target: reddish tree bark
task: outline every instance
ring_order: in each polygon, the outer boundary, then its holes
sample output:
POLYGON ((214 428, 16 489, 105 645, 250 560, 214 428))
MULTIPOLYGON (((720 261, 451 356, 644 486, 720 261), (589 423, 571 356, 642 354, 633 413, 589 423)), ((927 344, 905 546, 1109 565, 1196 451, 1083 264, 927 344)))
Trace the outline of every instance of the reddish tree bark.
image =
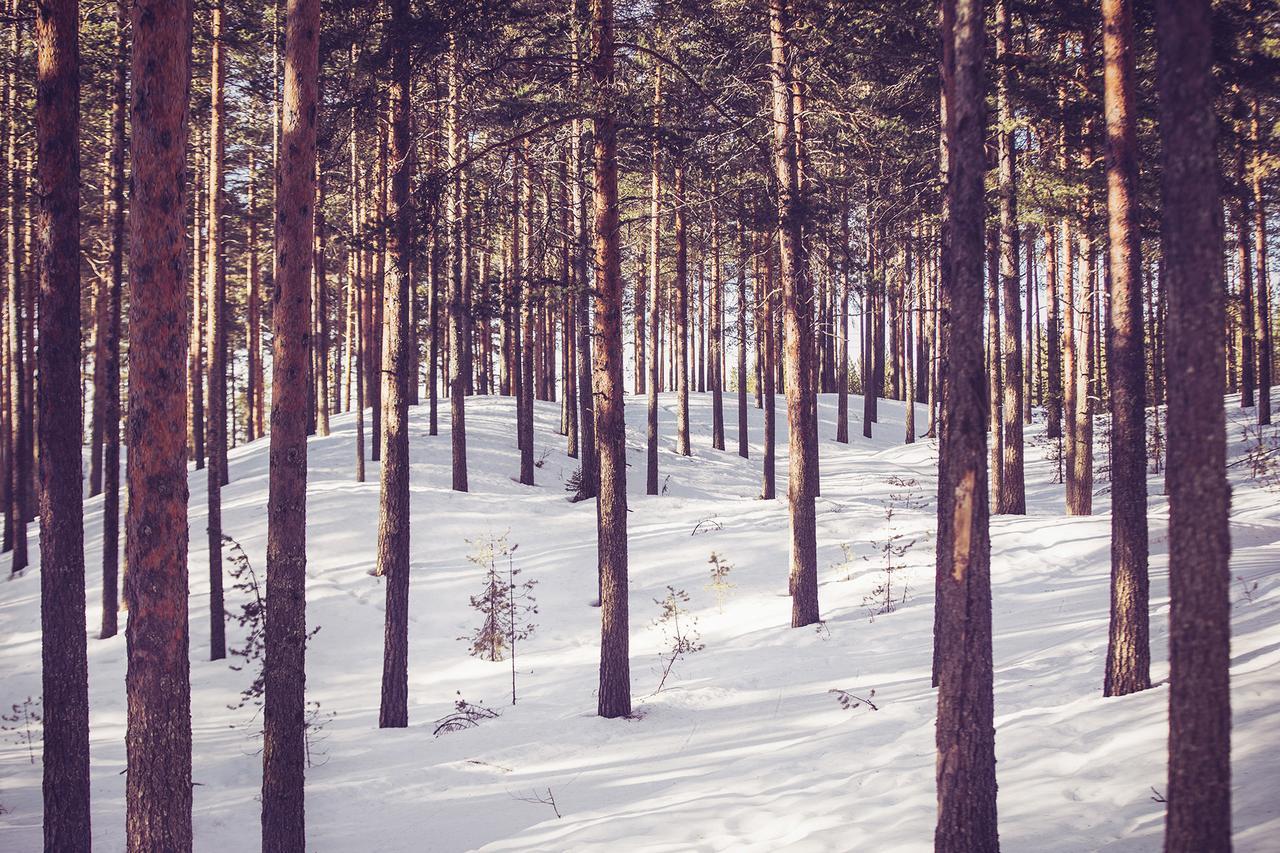
POLYGON ((131 65, 131 149, 129 325, 131 339, 128 420, 128 484, 125 597, 130 613, 128 618, 126 836, 129 853, 149 853, 157 850, 190 851, 192 844, 192 798, 188 607, 188 483, 186 466, 188 313, 188 256, 184 221, 192 34, 191 0, 133 0, 130 5, 133 46, 131 65))
POLYGON ((944 321, 950 327, 942 370, 937 558, 940 652, 938 656, 937 777, 938 811, 934 846, 937 853, 998 851, 994 742, 989 525, 988 520, 985 384, 983 380, 982 333, 984 218, 983 184, 986 119, 984 107, 983 32, 984 9, 981 0, 943 0, 943 29, 954 20, 951 74, 944 74, 948 101, 949 173, 948 177, 950 274, 941 293, 944 321))
POLYGON ((307 374, 310 344, 312 249, 313 245, 318 84, 319 0, 287 0, 280 156, 276 178, 275 245, 277 275, 273 323, 274 330, 268 514, 264 731, 262 805, 262 848, 265 853, 305 849, 304 782, 305 746, 305 657, 306 511, 308 396, 307 374))
POLYGON ((1133 24, 1130 0, 1103 0, 1104 97, 1107 131, 1108 240, 1111 289, 1108 358, 1110 382, 1112 514, 1111 533, 1111 595, 1110 626, 1104 695, 1125 695, 1150 687, 1145 401, 1145 361, 1144 356, 1140 233, 1138 220, 1136 119, 1133 98, 1133 24))

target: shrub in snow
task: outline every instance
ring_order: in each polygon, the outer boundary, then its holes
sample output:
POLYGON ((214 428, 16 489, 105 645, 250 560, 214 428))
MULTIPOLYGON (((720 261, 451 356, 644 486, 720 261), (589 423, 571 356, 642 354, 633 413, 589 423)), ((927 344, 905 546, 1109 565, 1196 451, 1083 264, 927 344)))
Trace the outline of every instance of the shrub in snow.
POLYGON ((723 604, 736 586, 727 579, 732 568, 731 563, 713 551, 710 555, 708 562, 711 566, 710 573, 710 581, 705 587, 715 595, 718 611, 723 612, 723 604))
POLYGON ((40 712, 41 697, 33 698, 29 696, 21 703, 13 703, 11 713, 0 715, 0 731, 4 731, 15 744, 26 746, 31 764, 35 764, 34 744, 42 727, 42 716, 40 712))
POLYGON ((466 559, 484 569, 484 585, 481 594, 469 597, 470 607, 481 615, 481 625, 469 635, 458 638, 470 643, 469 654, 495 662, 510 657, 512 678, 512 704, 516 704, 516 643, 529 639, 536 627, 530 618, 538 613, 533 590, 537 582, 533 580, 518 582, 517 577, 522 572, 514 567, 514 554, 519 545, 509 543, 506 532, 498 537, 490 536, 468 541, 473 549, 466 559))
POLYGON ((479 703, 471 703, 462 698, 458 690, 453 712, 435 721, 434 735, 438 736, 442 733, 448 733, 474 727, 484 720, 497 718, 500 713, 484 706, 483 702, 479 703))
POLYGON ((661 678, 655 694, 662 690, 675 662, 682 659, 687 654, 692 654, 705 648, 698 631, 696 618, 691 616, 685 606, 691 598, 684 590, 678 590, 668 584, 665 598, 653 600, 660 606, 660 614, 654 623, 662 628, 665 640, 664 649, 660 654, 663 660, 663 669, 661 678))

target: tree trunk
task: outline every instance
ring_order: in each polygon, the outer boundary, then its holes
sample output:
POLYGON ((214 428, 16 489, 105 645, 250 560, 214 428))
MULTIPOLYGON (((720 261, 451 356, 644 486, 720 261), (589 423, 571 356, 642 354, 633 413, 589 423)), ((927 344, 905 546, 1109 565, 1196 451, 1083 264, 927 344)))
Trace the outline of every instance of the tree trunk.
POLYGON ((748 247, 743 210, 740 208, 738 219, 738 240, 739 248, 737 268, 738 280, 738 319, 737 364, 738 420, 738 455, 743 459, 749 458, 747 420, 747 389, 746 356, 748 345, 747 307, 749 298, 747 281, 748 247))
POLYGON ((776 453, 776 412, 775 389, 776 335, 774 315, 774 305, 776 301, 773 284, 773 252, 772 241, 766 238, 763 242, 763 262, 764 276, 760 286, 762 290, 762 327, 757 333, 763 337, 763 366, 761 372, 763 389, 764 443, 762 454, 762 486, 761 499, 772 500, 776 497, 775 471, 776 453))
POLYGON ((192 295, 188 369, 190 389, 190 401, 188 450, 193 454, 196 471, 205 468, 204 343, 205 276, 206 260, 202 237, 208 209, 201 205, 205 195, 203 163, 199 132, 193 134, 193 158, 195 163, 192 229, 193 250, 191 267, 192 295))
POLYGON ((125 116, 128 106, 127 77, 129 54, 126 32, 128 27, 129 6, 126 0, 117 0, 114 38, 116 51, 113 68, 109 183, 107 219, 110 231, 110 252, 106 334, 102 350, 104 355, 103 408, 103 572, 102 605, 100 639, 114 637, 118 632, 119 541, 120 507, 120 342, 125 226, 125 116))
POLYGON ((653 65, 654 84, 653 103, 653 119, 654 137, 651 149, 649 247, 648 318, 649 352, 647 399, 646 495, 659 495, 658 451, 659 431, 658 396, 660 367, 659 346, 661 303, 660 280, 661 257, 660 252, 661 222, 661 146, 658 132, 661 122, 662 88, 661 66, 656 60, 653 65))
MULTIPOLYGON (((724 432, 723 385, 724 380, 723 273, 721 262, 719 218, 717 208, 713 202, 710 213, 711 285, 710 289, 709 346, 709 373, 708 378, 712 399, 712 448, 718 450, 725 450, 724 432)), ((713 184, 711 190, 713 199, 718 193, 717 187, 713 184)))
POLYGON ((599 447, 598 555, 602 613, 602 632, 598 702, 598 714, 609 719, 631 714, 628 623, 627 506, 621 322, 622 302, 619 237, 614 78, 613 0, 591 0, 591 76, 594 118, 594 227, 596 287, 595 306, 595 352, 592 391, 598 402, 595 408, 596 432, 599 447))
POLYGON ((999 270, 1003 293, 1002 372, 1002 464, 999 514, 1026 514, 1022 409, 1025 395, 1021 335, 1022 320, 1019 259, 1020 237, 1016 202, 1015 143, 1012 124, 1010 55, 1012 51, 1011 17, 1008 0, 997 0, 996 13, 997 106, 1000 130, 997 137, 1000 222, 1000 249, 999 270))
POLYGON ((1158 47, 1157 76, 1163 161, 1162 178, 1161 237, 1168 292, 1169 439, 1168 444, 1170 619, 1169 757, 1165 851, 1227 851, 1231 849, 1229 638, 1230 491, 1226 476, 1223 331, 1224 327, 1223 242, 1212 71, 1211 7, 1205 0, 1160 0, 1156 3, 1158 47))
POLYGON ((305 658, 306 511, 308 390, 306 382, 310 328, 317 133, 319 0, 287 0, 280 156, 276 177, 275 248, 277 275, 273 317, 273 359, 268 520, 264 679, 265 687, 262 807, 262 848, 265 853, 304 850, 305 658))
POLYGON ((467 342, 464 312, 464 284, 467 273, 463 257, 463 224, 467 214, 464 192, 465 186, 460 167, 461 141, 460 113, 461 59, 457 36, 450 33, 447 63, 448 89, 446 125, 447 131, 447 164, 453 177, 449 192, 446 224, 452 248, 449 284, 449 326, 452 487, 454 491, 468 492, 465 404, 469 371, 465 351, 467 342))
POLYGON ((409 16, 410 0, 389 0, 391 18, 388 31, 392 43, 389 106, 390 162, 395 165, 390 175, 387 242, 389 284, 385 292, 387 324, 381 371, 386 377, 379 530, 376 569, 386 582, 384 650, 379 726, 383 728, 407 727, 410 534, 409 441, 407 417, 409 278, 411 239, 409 120, 411 82, 409 16))
POLYGON ((246 438, 251 442, 262 435, 262 424, 259 418, 264 391, 261 346, 261 287, 259 267, 258 242, 256 163, 254 152, 250 150, 248 156, 247 178, 248 182, 246 221, 248 241, 246 247, 248 274, 248 285, 246 331, 247 365, 246 394, 246 438))
POLYGON ((1255 337, 1258 350, 1258 425, 1269 425, 1271 420, 1272 348, 1272 334, 1270 312, 1270 282, 1268 271, 1266 221, 1266 198, 1263 192, 1260 132, 1260 100, 1255 97, 1251 105, 1250 137, 1254 160, 1251 172, 1251 192, 1253 203, 1254 241, 1254 258, 1256 266, 1257 300, 1255 315, 1255 337))
POLYGON ((520 310, 519 317, 520 344, 517 348, 517 367, 519 374, 519 391, 517 402, 520 411, 519 436, 521 452, 519 482, 525 485, 534 485, 534 456, 533 403, 535 394, 534 347, 534 289, 533 248, 534 244, 533 169, 528 157, 527 139, 520 154, 522 182, 518 194, 518 203, 522 209, 522 229, 518 237, 524 262, 524 274, 518 281, 520 310))
POLYGON ((131 65, 131 136, 129 326, 128 482, 125 597, 130 613, 126 628, 128 721, 127 733, 126 840, 129 853, 147 853, 158 850, 190 851, 192 846, 192 797, 188 606, 188 479, 186 465, 187 376, 173 368, 184 361, 189 344, 185 202, 193 7, 184 0, 130 2, 133 45, 131 65))
POLYGON ((994 741, 989 527, 988 522, 985 409, 982 353, 984 124, 983 7, 981 0, 943 0, 942 23, 945 41, 948 25, 954 20, 954 55, 943 85, 948 85, 948 109, 950 218, 942 226, 949 231, 951 271, 940 296, 950 328, 942 364, 942 412, 940 420, 937 563, 940 651, 938 663, 937 770, 938 812, 934 848, 938 853, 998 851, 994 741))
POLYGON ((687 457, 691 455, 689 412, 689 374, 688 277, 686 222, 685 171, 684 152, 677 155, 674 174, 673 201, 675 212, 674 238, 676 246, 675 259, 676 268, 672 351, 676 370, 675 382, 677 394, 677 453, 687 457))
POLYGON ((817 448, 812 424, 813 408, 811 399, 810 342, 806 340, 811 328, 810 292, 803 255, 801 198, 791 85, 794 54, 790 24, 790 11, 785 0, 770 0, 771 69, 773 134, 773 162, 778 184, 779 249, 784 308, 786 393, 790 442, 789 498, 791 539, 790 572, 792 600, 792 627, 802 627, 819 621, 817 572, 815 501, 817 448))
POLYGON ((849 296, 852 261, 850 254, 850 236, 848 200, 847 196, 842 198, 840 207, 842 260, 840 274, 838 334, 837 379, 837 422, 835 441, 848 444, 848 378, 849 296))
POLYGON ((89 851, 91 846, 89 754, 89 724, 82 491, 80 375, 80 257, 79 70, 78 0, 49 0, 36 5, 36 138, 38 149, 38 234, 36 268, 39 274, 39 406, 41 650, 43 702, 43 755, 44 841, 46 851, 89 851))
POLYGON ((1111 413, 1111 470, 1112 492, 1111 553, 1112 566, 1110 628, 1104 690, 1106 696, 1130 694, 1150 687, 1149 619, 1148 614, 1145 388, 1140 232, 1138 224, 1136 119, 1133 100, 1133 24, 1130 0, 1103 0, 1104 97, 1107 129, 1108 241, 1111 287, 1108 353, 1111 413))
POLYGON ((225 330, 226 272, 223 249, 222 221, 225 147, 224 85, 226 65, 224 39, 224 12, 221 0, 215 0, 212 12, 211 104, 209 138, 207 257, 208 306, 207 367, 208 398, 206 435, 207 465, 207 526, 209 557, 210 660, 222 660, 226 655, 222 558, 221 489, 225 459, 226 391, 225 330))

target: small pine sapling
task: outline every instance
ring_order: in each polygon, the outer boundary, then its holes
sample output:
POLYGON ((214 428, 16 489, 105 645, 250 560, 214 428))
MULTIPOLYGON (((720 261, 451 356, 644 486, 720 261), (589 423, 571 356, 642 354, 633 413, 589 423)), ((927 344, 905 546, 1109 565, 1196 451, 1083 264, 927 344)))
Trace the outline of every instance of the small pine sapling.
POLYGON ((706 585, 706 589, 712 592, 716 600, 718 611, 723 613, 723 607, 726 600, 736 586, 727 579, 732 568, 731 563, 713 551, 710 555, 708 562, 710 566, 710 582, 706 585))
POLYGON ((902 510, 919 508, 921 504, 916 491, 918 484, 915 479, 903 479, 895 476, 889 478, 889 483, 894 489, 883 503, 885 512, 885 538, 871 541, 882 562, 883 579, 864 600, 864 604, 873 605, 872 616, 891 613, 906 600, 908 589, 904 581, 896 591, 894 585, 894 577, 903 567, 901 561, 918 540, 899 530, 895 519, 902 510))
POLYGON ((511 664, 512 704, 516 704, 516 649, 518 643, 528 639, 537 627, 530 618, 538 613, 533 590, 537 582, 533 580, 517 582, 521 570, 514 568, 514 554, 519 544, 510 544, 505 533, 496 537, 491 536, 468 541, 474 547, 467 560, 485 569, 483 592, 469 598, 470 607, 482 615, 481 625, 470 635, 458 639, 470 642, 469 654, 497 663, 509 656, 511 664))
POLYGON ((654 692, 656 694, 662 690, 675 662, 682 659, 685 655, 694 653, 705 648, 697 628, 697 618, 691 616, 685 606, 691 598, 684 590, 678 590, 668 584, 667 595, 662 599, 653 599, 660 608, 660 614, 654 623, 662 628, 665 640, 664 650, 660 654, 663 660, 663 670, 659 685, 654 692), (681 616, 685 617, 682 624, 681 616))
POLYGON ((834 694, 842 709, 847 710, 855 709, 864 704, 872 711, 879 711, 878 706, 870 700, 876 693, 874 688, 870 691, 866 697, 859 696, 842 689, 836 688, 832 688, 827 692, 834 694))
POLYGON ((40 712, 41 698, 28 696, 22 703, 12 704, 12 713, 0 715, 0 731, 12 734, 8 735, 14 743, 27 746, 31 765, 35 763, 34 743, 42 724, 42 716, 40 712))

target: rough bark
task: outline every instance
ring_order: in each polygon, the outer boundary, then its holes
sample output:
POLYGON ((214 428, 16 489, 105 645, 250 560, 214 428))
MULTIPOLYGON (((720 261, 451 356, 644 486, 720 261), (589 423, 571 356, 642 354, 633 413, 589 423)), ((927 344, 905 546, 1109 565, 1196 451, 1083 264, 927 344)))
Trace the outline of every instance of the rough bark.
POLYGON ((156 850, 189 851, 192 846, 192 798, 188 607, 188 482, 186 466, 187 379, 185 369, 189 335, 187 234, 184 221, 192 32, 191 0, 134 0, 129 4, 133 46, 131 65, 131 150, 129 319, 130 339, 127 484, 125 597, 130 613, 127 625, 126 842, 129 853, 149 853, 156 850))
POLYGON ((677 453, 683 456, 691 456, 689 413, 689 348, 688 301, 687 218, 685 187, 685 172, 684 153, 677 155, 673 187, 675 257, 673 345, 671 349, 674 357, 676 370, 675 383, 677 395, 677 453))
POLYGON ((78 0, 49 0, 36 5, 36 138, 38 154, 38 239, 35 262, 39 277, 39 422, 41 645, 44 744, 43 755, 44 841, 46 851, 87 851, 91 848, 88 689, 82 495, 80 353, 80 274, 79 49, 78 0))
POLYGON ((945 323, 949 326, 948 349, 943 361, 937 547, 939 634, 943 638, 938 662, 937 769, 938 809, 934 848, 939 853, 979 853, 998 850, 994 742, 990 567, 986 457, 986 418, 982 359, 984 134, 983 7, 981 0, 943 0, 943 26, 954 20, 954 56, 948 96, 949 174, 951 274, 941 295, 945 323))
POLYGON ((1011 97, 1012 27, 1008 0, 997 0, 996 17, 997 104, 999 131, 997 136, 1000 232, 1000 250, 999 269, 1002 291, 1003 326, 1001 335, 1002 381, 1001 485, 997 510, 1000 514, 1026 514, 1022 409, 1025 395, 1021 333, 1022 319, 1019 259, 1020 240, 1017 207, 1016 158, 1011 97))
POLYGON ((276 278, 273 317, 273 360, 268 519, 264 678, 265 686, 262 810, 262 848, 264 853, 305 849, 304 778, 305 750, 305 655, 306 511, 308 391, 306 380, 310 347, 311 289, 317 135, 319 0, 286 0, 280 156, 276 176, 275 227, 276 278))
POLYGON ((446 126, 447 130, 447 164, 452 176, 446 219, 446 224, 452 248, 449 284, 449 331, 452 488, 456 491, 468 492, 465 404, 469 372, 466 355, 466 334, 464 284, 467 273, 464 262, 463 223, 467 215, 464 181, 459 166, 462 142, 460 120, 461 57, 456 35, 450 34, 447 63, 448 89, 446 126))
POLYGON ((594 203, 593 228, 596 287, 595 300, 595 352, 592 389, 595 399, 596 434, 599 447, 598 555, 602 614, 602 632, 598 702, 598 714, 609 719, 631 714, 628 622, 627 510, 622 333, 622 290, 620 264, 616 129, 614 113, 614 14, 612 0, 591 0, 591 77, 594 118, 594 203))
POLYGON ((407 422, 409 259, 411 250, 410 167, 409 149, 410 65, 409 0, 388 0, 391 16, 389 31, 391 38, 390 132, 391 146, 390 201, 387 220, 388 284, 385 292, 387 324, 382 366, 385 377, 384 429, 377 567, 386 584, 384 649, 379 726, 383 728, 405 727, 408 723, 408 622, 410 551, 409 435, 407 422))
POLYGON ((1150 665, 1147 562, 1148 552, 1146 474, 1145 386, 1140 232, 1138 222, 1136 120, 1133 95, 1133 24, 1130 0, 1103 0, 1104 97, 1107 131, 1107 201, 1111 290, 1108 358, 1110 382, 1112 511, 1111 532, 1111 593, 1110 626, 1104 695, 1125 695, 1150 687, 1150 665))
POLYGON ((816 540, 815 497, 817 450, 812 420, 810 349, 806 340, 811 327, 810 295, 803 256, 801 200, 791 87, 794 57, 789 8, 784 0, 769 0, 773 139, 773 163, 777 177, 780 269, 783 296, 785 339, 785 387, 789 428, 790 583, 792 595, 792 627, 802 627, 819 621, 816 540))
POLYGON ((661 65, 654 61, 653 121, 654 135, 651 152, 649 245, 648 319, 649 353, 647 393, 646 495, 658 495, 658 454, 659 426, 658 393, 660 382, 659 342, 661 305, 660 279, 661 195, 661 148, 657 131, 661 123, 662 87, 661 65))
POLYGON ((129 54, 126 33, 128 27, 129 5, 127 0, 117 0, 115 25, 116 52, 112 81, 112 101, 107 222, 110 230, 110 251, 106 333, 102 351, 104 356, 103 399, 103 567, 102 607, 100 638, 105 639, 116 635, 118 628, 120 490, 120 340, 125 228, 125 112, 128 108, 127 77, 129 54))
POLYGON ((1226 436, 1224 402, 1224 330, 1223 243, 1212 72, 1211 8, 1208 0, 1157 0, 1157 70, 1162 148, 1161 237, 1168 295, 1168 446, 1170 621, 1169 757, 1165 851, 1230 851, 1231 845, 1229 638, 1230 491, 1226 476, 1226 436))
POLYGON ((225 106, 224 97, 226 65, 224 37, 224 12, 222 0, 215 0, 212 11, 211 106, 208 145, 208 216, 206 253, 208 291, 207 312, 207 417, 205 445, 208 457, 206 474, 207 490, 207 531, 209 556, 210 660, 222 660, 226 655, 222 555, 221 490, 224 474, 226 435, 226 333, 225 329, 226 275, 222 221, 225 156, 225 106))

